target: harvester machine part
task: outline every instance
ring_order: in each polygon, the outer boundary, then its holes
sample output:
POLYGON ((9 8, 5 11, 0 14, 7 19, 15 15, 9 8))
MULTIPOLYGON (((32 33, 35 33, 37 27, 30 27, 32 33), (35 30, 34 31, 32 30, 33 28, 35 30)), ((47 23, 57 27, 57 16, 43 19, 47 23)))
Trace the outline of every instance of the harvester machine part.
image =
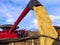
POLYGON ((33 9, 33 6, 42 6, 42 4, 37 0, 30 0, 30 2, 28 4, 28 8, 33 9))
MULTIPOLYGON (((14 25, 10 24, 3 24, 5 25, 0 25, 0 28, 3 29, 9 29, 14 25)), ((15 29, 18 29, 19 27, 17 25, 15 29)))
POLYGON ((10 33, 14 32, 14 30, 19 23, 20 21, 21 23, 21 21, 26 15, 30 10, 31 8, 32 10, 33 6, 38 6, 38 5, 42 6, 42 4, 41 4, 36 0, 30 0, 30 1, 23 11, 14 24, 11 28, 9 32, 10 33))

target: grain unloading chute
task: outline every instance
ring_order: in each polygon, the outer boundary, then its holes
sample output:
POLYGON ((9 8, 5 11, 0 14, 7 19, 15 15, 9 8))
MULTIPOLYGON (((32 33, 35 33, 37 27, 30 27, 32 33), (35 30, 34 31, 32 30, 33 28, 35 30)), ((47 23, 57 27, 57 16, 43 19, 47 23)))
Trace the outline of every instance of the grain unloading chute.
MULTIPOLYGON (((48 15, 47 15, 46 11, 43 6, 38 0, 30 0, 30 2, 27 5, 16 21, 15 22, 12 26, 8 25, 9 31, 4 33, 3 33, 3 35, 1 35, 2 33, 0 34, 3 38, 11 38, 12 37, 12 38, 18 38, 19 36, 18 36, 19 33, 15 33, 17 26, 19 24, 19 22, 21 22, 22 19, 26 16, 27 13, 31 10, 33 10, 35 14, 37 21, 38 24, 37 25, 38 25, 38 31, 39 31, 40 35, 45 35, 49 37, 51 37, 55 39, 58 37, 58 35, 55 29, 54 29, 54 27, 52 26, 52 23, 48 15), (10 26, 10 27, 9 27, 10 26), (4 36, 5 35, 5 36, 4 36)), ((41 36, 39 40, 40 40, 40 45, 51 45, 54 40, 52 39, 51 38, 43 37, 41 36), (48 41, 50 41, 49 44, 48 41), (46 42, 46 43, 45 43, 46 42)), ((25 33, 28 34, 28 32, 24 31, 23 29, 22 32, 25 32, 23 35, 25 34, 25 33)), ((5 30, 7 30, 7 28, 5 30)), ((16 31, 19 32, 19 31, 16 31)), ((5 26, 5 27, 7 27, 5 26)), ((28 36, 28 35, 27 35, 28 36)))

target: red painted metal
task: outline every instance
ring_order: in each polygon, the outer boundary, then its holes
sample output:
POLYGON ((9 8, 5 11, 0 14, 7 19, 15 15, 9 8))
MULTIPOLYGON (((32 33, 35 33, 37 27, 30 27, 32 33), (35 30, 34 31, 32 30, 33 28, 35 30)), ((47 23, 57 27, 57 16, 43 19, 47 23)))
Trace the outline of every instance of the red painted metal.
POLYGON ((0 33, 7 33, 9 31, 6 30, 2 30, 4 31, 0 31, 0 33))
POLYGON ((13 32, 15 28, 19 23, 25 16, 29 11, 30 9, 27 7, 26 7, 18 18, 14 24, 9 31, 9 33, 12 33, 13 32))
POLYGON ((14 32, 12 33, 8 33, 9 30, 3 29, 5 30, 0 31, 0 36, 1 40, 3 38, 16 38, 20 37, 24 35, 24 36, 28 36, 28 32, 25 30, 24 29, 20 30, 16 31, 18 30, 14 30, 14 32))
POLYGON ((0 37, 1 39, 4 38, 11 38, 9 39, 14 38, 18 38, 18 37, 17 33, 10 33, 12 34, 8 33, 0 33, 0 37))
POLYGON ((29 35, 29 31, 27 31, 24 29, 18 31, 20 32, 24 35, 27 36, 29 35))

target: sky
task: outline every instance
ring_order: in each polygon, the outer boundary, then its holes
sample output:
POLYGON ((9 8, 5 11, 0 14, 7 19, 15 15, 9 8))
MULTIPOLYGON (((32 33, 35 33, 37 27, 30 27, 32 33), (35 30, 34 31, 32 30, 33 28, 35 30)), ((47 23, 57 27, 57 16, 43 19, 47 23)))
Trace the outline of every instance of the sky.
MULTIPOLYGON (((14 24, 14 23, 22 12, 30 0, 0 0, 0 24, 14 24)), ((52 21, 52 24, 56 26, 56 25, 59 26, 60 26, 60 20, 59 22, 60 18, 60 0, 43 0, 45 1, 41 0, 38 0, 44 7, 46 10, 48 14, 52 21)), ((31 9, 29 12, 24 18, 18 25, 20 28, 18 29, 23 29, 32 30, 36 30, 37 29, 36 20, 34 13, 33 9, 32 11, 31 9)))

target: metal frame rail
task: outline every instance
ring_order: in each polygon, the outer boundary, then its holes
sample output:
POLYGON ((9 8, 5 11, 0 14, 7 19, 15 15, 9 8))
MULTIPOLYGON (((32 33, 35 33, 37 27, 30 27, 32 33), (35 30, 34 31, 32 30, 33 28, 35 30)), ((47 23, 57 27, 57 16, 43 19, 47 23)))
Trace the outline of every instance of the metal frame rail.
POLYGON ((43 37, 50 38, 56 41, 60 42, 60 40, 55 38, 44 35, 30 35, 32 36, 25 37, 21 38, 23 37, 19 38, 9 39, 3 38, 5 39, 0 39, 0 44, 5 43, 16 42, 20 42, 28 40, 33 40, 31 39, 35 40, 33 39, 39 39, 37 38, 43 37))

